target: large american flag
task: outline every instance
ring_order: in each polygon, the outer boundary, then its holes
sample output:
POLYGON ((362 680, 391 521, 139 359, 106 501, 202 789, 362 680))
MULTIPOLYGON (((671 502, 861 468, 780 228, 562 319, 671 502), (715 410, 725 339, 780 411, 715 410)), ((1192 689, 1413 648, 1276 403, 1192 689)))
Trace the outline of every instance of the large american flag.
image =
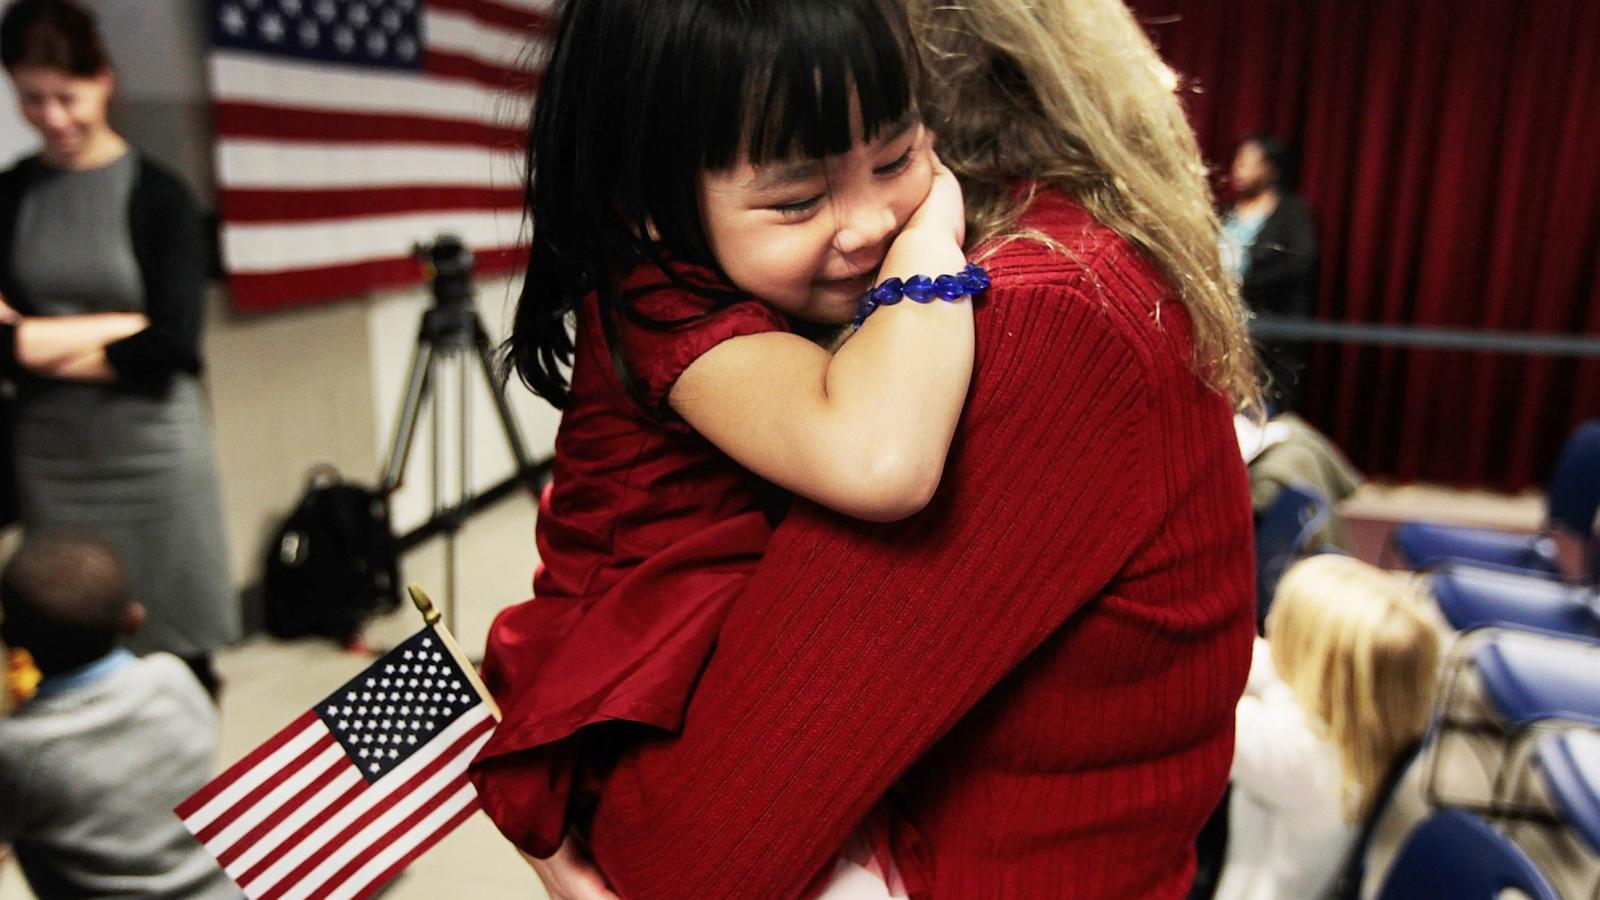
POLYGON ((410 254, 412 244, 451 230, 473 249, 481 273, 510 270, 520 263, 521 151, 553 0, 211 0, 213 38, 210 65, 223 257, 236 307, 248 310, 271 309, 357 295, 420 281, 422 269, 410 254))
POLYGON ((251 900, 364 897, 382 885, 479 808, 477 796, 466 776, 467 765, 495 728, 495 716, 440 635, 431 625, 401 644, 178 806, 176 813, 251 900))

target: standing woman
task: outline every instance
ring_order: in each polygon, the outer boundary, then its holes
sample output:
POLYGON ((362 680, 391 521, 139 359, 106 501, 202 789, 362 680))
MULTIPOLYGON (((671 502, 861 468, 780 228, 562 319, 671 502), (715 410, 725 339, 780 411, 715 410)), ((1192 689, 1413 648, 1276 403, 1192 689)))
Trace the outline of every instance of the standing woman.
POLYGON ((96 532, 115 544, 127 567, 134 596, 148 609, 149 619, 129 646, 137 652, 166 651, 185 658, 213 695, 217 686, 211 651, 237 638, 241 624, 231 585, 219 492, 199 381, 205 250, 199 218, 183 182, 141 155, 109 126, 106 109, 116 81, 92 16, 74 0, 17 0, 0 18, 0 54, 25 118, 43 140, 43 150, 0 175, 0 374, 18 385, 14 430, 20 522, 28 533, 70 525, 96 532))

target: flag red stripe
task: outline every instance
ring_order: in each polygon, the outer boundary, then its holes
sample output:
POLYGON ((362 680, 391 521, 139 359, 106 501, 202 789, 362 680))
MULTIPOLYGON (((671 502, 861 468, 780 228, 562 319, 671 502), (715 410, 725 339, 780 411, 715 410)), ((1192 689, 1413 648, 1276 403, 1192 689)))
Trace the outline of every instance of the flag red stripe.
POLYGON ((175 813, 181 818, 187 818, 197 812, 240 777, 302 732, 307 727, 319 720, 315 712, 309 709, 301 715, 175 808, 175 813))
MULTIPOLYGON (((374 821, 405 798, 417 791, 425 781, 456 760, 478 736, 493 728, 496 722, 490 717, 486 717, 461 736, 446 750, 402 784, 394 787, 388 794, 334 836, 322 842, 323 848, 341 848, 374 821)), ((276 900, 298 884, 323 862, 324 856, 319 853, 304 860, 269 890, 257 895, 253 900, 276 900)))
POLYGON ((524 198, 521 187, 492 188, 469 186, 422 186, 302 190, 276 189, 223 189, 218 196, 223 218, 232 225, 320 221, 334 219, 414 213, 471 210, 520 210, 524 198))
POLYGON ((416 847, 394 864, 358 888, 355 896, 362 897, 370 896, 373 891, 395 877, 412 862, 480 809, 481 805, 475 795, 471 802, 418 843, 416 847))
POLYGON ((417 115, 389 114, 358 110, 330 110, 297 108, 250 102, 218 101, 213 104, 213 119, 218 136, 224 138, 251 138, 322 143, 350 142, 371 144, 400 143, 520 148, 524 140, 523 129, 464 120, 417 115))
POLYGON ((309 766, 316 757, 337 744, 331 733, 324 733, 300 754, 279 768, 220 815, 195 833, 196 838, 203 844, 211 841, 245 812, 256 805, 267 795, 293 774, 309 766))
MULTIPOLYGON (((374 850, 389 846, 419 826, 420 822, 468 783, 464 771, 461 777, 442 785, 436 793, 422 803, 414 811, 377 839, 369 843, 374 850)), ((339 886, 353 877, 371 858, 374 852, 363 852, 355 855, 347 864, 332 875, 314 893, 319 895, 337 890, 339 886)))
MULTIPOLYGON (((407 256, 322 267, 230 275, 229 282, 236 307, 243 311, 263 311, 307 305, 332 297, 355 297, 378 290, 415 285, 421 280, 420 262, 407 256)), ((526 263, 526 247, 519 246, 473 250, 479 276, 511 272, 526 263)))
POLYGON ((526 101, 532 99, 530 95, 538 89, 541 79, 539 72, 517 66, 501 66, 473 57, 444 50, 429 48, 424 65, 425 71, 430 75, 471 81, 493 89, 504 90, 512 97, 526 101))
POLYGON ((315 817, 297 829, 277 846, 238 877, 234 879, 237 885, 246 885, 257 879, 269 868, 280 860, 284 855, 297 849, 315 829, 323 825, 323 819, 352 802, 362 793, 369 789, 370 785, 363 779, 350 787, 325 808, 320 817, 315 817))
POLYGON ((431 9, 455 12, 472 17, 483 23, 502 27, 516 31, 538 31, 551 32, 553 21, 545 13, 482 0, 428 0, 431 9))
MULTIPOLYGON (((281 809, 292 810, 303 805, 342 773, 350 771, 351 766, 347 758, 342 755, 309 783, 280 805, 281 809)), ((213 855, 222 866, 227 867, 265 837, 267 833, 280 824, 280 818, 275 815, 269 815, 226 849, 213 855)))

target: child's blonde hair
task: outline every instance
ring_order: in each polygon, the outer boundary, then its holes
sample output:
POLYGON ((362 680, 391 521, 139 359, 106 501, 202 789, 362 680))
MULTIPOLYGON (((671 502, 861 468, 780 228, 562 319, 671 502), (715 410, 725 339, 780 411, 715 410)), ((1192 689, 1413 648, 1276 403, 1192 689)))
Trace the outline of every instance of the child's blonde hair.
POLYGON ((1322 726, 1340 754, 1346 791, 1346 816, 1358 822, 1370 814, 1374 796, 1395 758, 1426 731, 1436 686, 1441 652, 1441 630, 1418 584, 1412 579, 1345 556, 1330 554, 1307 558, 1290 567, 1279 582, 1266 625, 1273 663, 1304 709, 1322 726))

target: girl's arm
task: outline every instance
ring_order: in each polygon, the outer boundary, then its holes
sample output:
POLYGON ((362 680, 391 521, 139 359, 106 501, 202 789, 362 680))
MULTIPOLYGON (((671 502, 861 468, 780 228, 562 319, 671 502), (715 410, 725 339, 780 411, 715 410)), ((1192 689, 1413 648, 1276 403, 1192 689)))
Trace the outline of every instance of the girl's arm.
MULTIPOLYGON (((925 305, 908 301, 878 309, 835 355, 793 334, 778 332, 741 336, 723 342, 691 363, 668 393, 669 404, 684 420, 746 468, 780 486, 847 515, 874 521, 894 521, 921 511, 938 487, 950 442, 965 399, 973 364, 972 303, 936 300, 925 305)), ((959 187, 948 169, 937 163, 931 194, 891 246, 878 278, 959 273, 966 261, 960 245, 963 213, 959 187)))

